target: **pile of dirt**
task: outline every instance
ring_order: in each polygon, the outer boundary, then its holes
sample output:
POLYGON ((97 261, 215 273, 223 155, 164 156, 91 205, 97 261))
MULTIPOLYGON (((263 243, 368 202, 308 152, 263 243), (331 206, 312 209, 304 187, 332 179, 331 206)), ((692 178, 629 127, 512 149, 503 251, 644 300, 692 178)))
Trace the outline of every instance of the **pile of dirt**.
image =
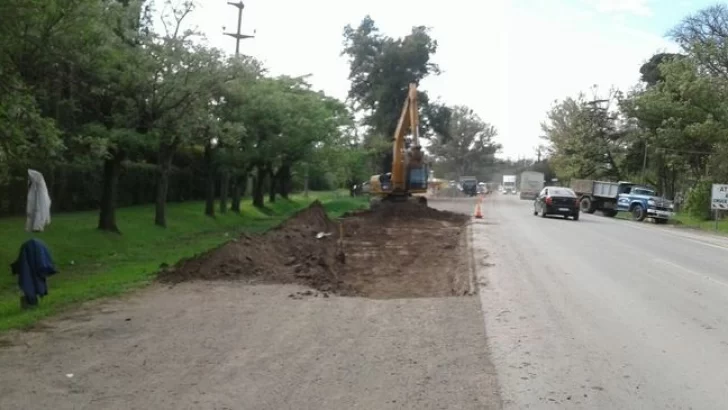
POLYGON ((182 261, 174 267, 160 272, 160 281, 175 283, 190 280, 243 279, 253 282, 296 283, 309 286, 319 291, 351 296, 365 296, 374 298, 431 297, 462 295, 471 292, 468 239, 464 232, 468 216, 441 211, 415 204, 399 204, 372 211, 357 212, 336 222, 329 219, 322 205, 317 201, 276 228, 260 236, 243 236, 207 253, 182 261), (339 235, 340 231, 344 233, 343 239, 339 235))
POLYGON ((341 276, 346 283, 360 295, 380 299, 423 297, 441 297, 466 295, 473 291, 471 265, 472 256, 466 226, 469 216, 435 209, 412 203, 402 203, 383 207, 374 211, 366 211, 351 215, 344 220, 344 248, 346 252, 346 270, 341 276))
POLYGON ((465 223, 469 218, 468 216, 447 211, 443 211, 416 203, 411 202, 392 203, 384 202, 375 210, 367 210, 349 214, 344 216, 365 216, 383 221, 395 219, 418 220, 431 220, 460 222, 465 223))
POLYGON ((244 235, 237 239, 205 253, 182 261, 172 268, 160 272, 159 280, 174 283, 191 280, 244 279, 281 283, 301 283, 324 291, 335 290, 337 265, 335 254, 336 250, 337 225, 329 219, 321 203, 316 200, 312 205, 298 212, 276 228, 262 235, 256 236, 244 235))

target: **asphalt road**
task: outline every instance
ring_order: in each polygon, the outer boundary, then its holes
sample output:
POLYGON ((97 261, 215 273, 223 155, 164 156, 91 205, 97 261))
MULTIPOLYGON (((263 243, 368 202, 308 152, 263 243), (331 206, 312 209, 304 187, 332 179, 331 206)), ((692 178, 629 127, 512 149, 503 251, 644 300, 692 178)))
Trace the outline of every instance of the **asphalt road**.
MULTIPOLYGON (((664 227, 583 214, 580 221, 565 220, 560 217, 542 219, 533 215, 532 202, 494 193, 483 204, 484 219, 476 222, 473 227, 475 253, 487 334, 505 408, 676 409, 725 409, 728 398, 728 271, 724 266, 728 256, 728 241, 722 238, 664 227)), ((472 213, 473 202, 470 198, 443 207, 472 213)))

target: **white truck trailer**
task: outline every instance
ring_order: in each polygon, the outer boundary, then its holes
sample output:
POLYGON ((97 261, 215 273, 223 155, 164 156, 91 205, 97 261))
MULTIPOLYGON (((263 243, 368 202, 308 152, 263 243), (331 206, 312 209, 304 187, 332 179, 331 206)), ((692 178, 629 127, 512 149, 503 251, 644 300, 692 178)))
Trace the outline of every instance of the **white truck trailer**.
POLYGON ((536 199, 539 193, 543 188, 545 183, 544 178, 545 177, 544 173, 532 171, 525 171, 520 174, 520 192, 519 197, 523 200, 532 200, 536 199))

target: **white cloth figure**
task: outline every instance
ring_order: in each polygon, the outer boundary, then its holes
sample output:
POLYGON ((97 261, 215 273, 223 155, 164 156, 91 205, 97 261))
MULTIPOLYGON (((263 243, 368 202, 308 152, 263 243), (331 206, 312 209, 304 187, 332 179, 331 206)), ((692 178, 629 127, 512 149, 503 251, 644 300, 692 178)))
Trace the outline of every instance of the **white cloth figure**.
POLYGON ((42 232, 46 226, 51 223, 50 209, 51 207, 51 200, 43 175, 37 171, 29 169, 28 172, 30 182, 27 200, 26 212, 27 216, 25 229, 29 232, 42 232))

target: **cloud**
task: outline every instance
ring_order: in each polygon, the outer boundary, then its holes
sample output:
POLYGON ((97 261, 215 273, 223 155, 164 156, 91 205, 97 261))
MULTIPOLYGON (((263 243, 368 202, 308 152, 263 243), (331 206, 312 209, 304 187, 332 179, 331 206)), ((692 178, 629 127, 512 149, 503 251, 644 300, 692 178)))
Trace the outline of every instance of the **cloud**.
POLYGON ((626 13, 641 16, 652 16, 652 11, 648 4, 650 0, 596 0, 594 6, 599 12, 608 13, 626 13))

